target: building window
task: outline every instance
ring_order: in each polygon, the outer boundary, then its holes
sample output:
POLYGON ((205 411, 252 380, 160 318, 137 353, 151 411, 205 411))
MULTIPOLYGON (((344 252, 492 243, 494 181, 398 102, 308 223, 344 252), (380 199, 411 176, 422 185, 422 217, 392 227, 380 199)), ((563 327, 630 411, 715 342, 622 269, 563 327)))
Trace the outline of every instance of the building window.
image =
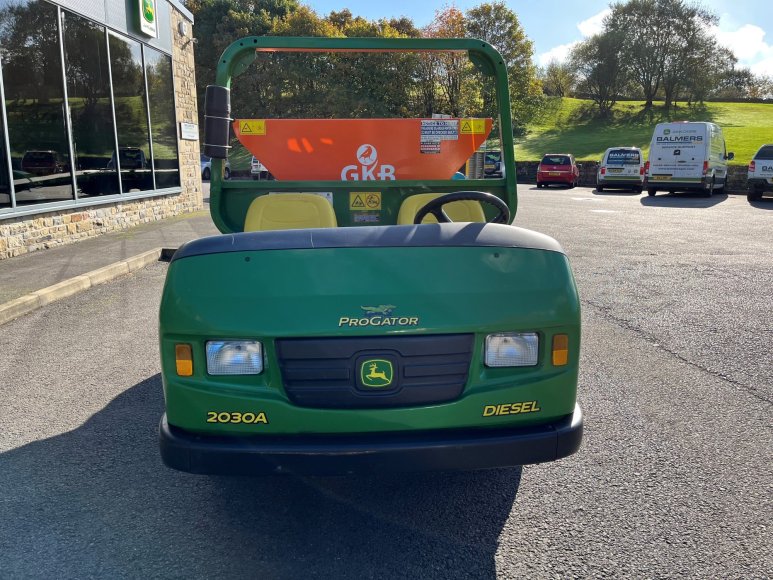
POLYGON ((5 102, 17 206, 74 199, 70 169, 69 144, 65 118, 65 109, 58 22, 58 8, 43 1, 20 1, 0 9, 0 43, 2 55, 5 102))
MULTIPOLYGON (((151 159, 147 104, 141 43, 109 33, 109 42, 111 71, 118 143, 118 166, 120 170, 122 188, 124 192, 134 192, 154 189, 151 159)), ((116 157, 114 153, 110 162, 111 167, 116 167, 116 157)))
POLYGON ((11 207, 12 204, 10 182, 8 168, 8 161, 5 144, 5 135, 2 126, 0 126, 0 209, 11 207))
POLYGON ((36 211, 35 204, 59 202, 56 207, 86 205, 98 196, 110 196, 180 187, 180 182, 172 62, 170 56, 108 29, 102 25, 43 0, 0 0, 0 53, 4 98, 0 104, 7 123, 0 128, 0 217, 36 211))
POLYGON ((63 34, 65 53, 65 75, 67 83, 67 94, 71 117, 77 188, 79 198, 98 195, 120 194, 117 169, 110 162, 116 147, 110 92, 110 81, 105 28, 66 11, 63 21, 63 34))
POLYGON ((146 46, 144 52, 150 108, 151 130, 156 188, 160 189, 180 186, 175 106, 171 57, 146 46))

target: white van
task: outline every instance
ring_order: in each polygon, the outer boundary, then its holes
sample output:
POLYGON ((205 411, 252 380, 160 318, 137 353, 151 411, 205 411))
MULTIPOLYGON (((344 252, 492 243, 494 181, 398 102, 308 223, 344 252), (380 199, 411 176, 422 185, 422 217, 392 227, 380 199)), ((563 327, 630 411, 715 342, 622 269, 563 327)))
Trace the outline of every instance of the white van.
POLYGON ((653 134, 646 170, 648 195, 653 196, 659 189, 672 193, 677 190, 682 191, 698 191, 709 197, 714 192, 723 193, 727 176, 727 161, 734 159, 734 154, 726 152, 725 140, 721 129, 717 124, 706 122, 686 122, 658 123, 653 134))
POLYGON ((597 174, 597 183, 596 190, 601 193, 605 188, 620 188, 629 189, 641 193, 643 189, 645 177, 645 167, 644 160, 641 150, 635 147, 613 147, 606 150, 600 162, 597 174))

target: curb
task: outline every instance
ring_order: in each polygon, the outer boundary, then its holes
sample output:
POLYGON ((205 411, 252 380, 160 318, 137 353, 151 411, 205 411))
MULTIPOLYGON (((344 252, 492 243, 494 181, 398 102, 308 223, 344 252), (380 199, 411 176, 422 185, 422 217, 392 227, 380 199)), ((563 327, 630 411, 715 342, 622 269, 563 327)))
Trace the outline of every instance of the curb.
POLYGON ((162 256, 169 255, 170 250, 158 247, 126 259, 72 278, 20 297, 0 305, 0 325, 25 315, 41 307, 59 300, 66 298, 95 286, 111 281, 119 277, 136 271, 160 260, 162 256))

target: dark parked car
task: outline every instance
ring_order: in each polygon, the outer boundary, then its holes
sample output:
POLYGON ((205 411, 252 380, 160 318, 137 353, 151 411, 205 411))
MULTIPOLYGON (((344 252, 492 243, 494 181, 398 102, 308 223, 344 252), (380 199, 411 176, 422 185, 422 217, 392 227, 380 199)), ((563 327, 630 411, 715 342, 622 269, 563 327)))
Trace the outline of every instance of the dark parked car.
POLYGON ((57 151, 51 150, 35 150, 25 152, 21 161, 21 170, 30 174, 41 176, 61 173, 65 172, 69 169, 68 164, 62 156, 57 151))
POLYGON ((545 154, 537 169, 537 187, 540 188, 553 184, 561 184, 572 188, 576 186, 579 180, 579 168, 572 154, 545 154))
MULTIPOLYGON (((142 149, 135 147, 123 147, 119 149, 119 158, 121 170, 144 169, 148 168, 148 163, 146 155, 142 149)), ((108 169, 115 169, 115 153, 114 151, 107 166, 108 169)))

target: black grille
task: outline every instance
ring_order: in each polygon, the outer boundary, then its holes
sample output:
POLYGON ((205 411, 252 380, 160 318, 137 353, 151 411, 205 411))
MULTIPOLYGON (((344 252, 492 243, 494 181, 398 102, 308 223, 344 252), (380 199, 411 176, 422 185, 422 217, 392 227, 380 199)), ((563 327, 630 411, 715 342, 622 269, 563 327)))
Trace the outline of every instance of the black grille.
POLYGON ((474 340, 473 334, 448 335, 309 339, 282 339, 276 341, 277 353, 287 395, 294 404, 305 407, 326 408, 377 408, 411 406, 451 401, 459 397, 467 381, 474 340), (378 376, 387 377, 389 373, 384 367, 392 366, 391 384, 373 387, 363 376, 372 361, 378 361, 378 376))

